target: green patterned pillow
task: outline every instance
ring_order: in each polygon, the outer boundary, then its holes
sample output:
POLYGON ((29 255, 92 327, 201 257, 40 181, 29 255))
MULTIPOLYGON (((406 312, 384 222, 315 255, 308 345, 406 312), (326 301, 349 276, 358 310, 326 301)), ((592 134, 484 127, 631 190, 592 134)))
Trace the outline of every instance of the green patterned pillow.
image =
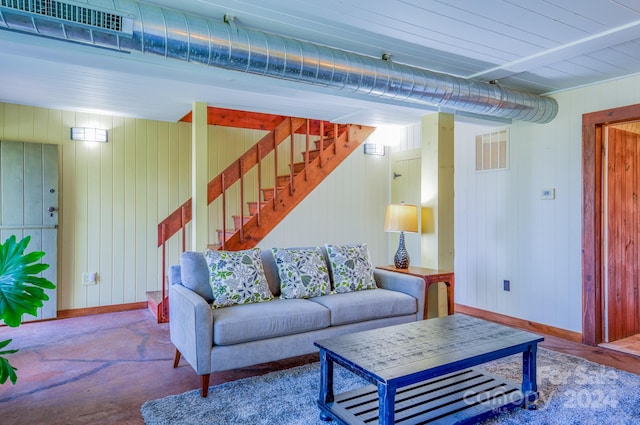
POLYGON ((239 251, 229 251, 207 250, 205 255, 210 275, 210 283, 213 294, 212 308, 224 307, 239 304, 245 304, 272 300, 273 296, 269 289, 265 276, 259 247, 247 250, 239 251))
POLYGON ((288 248, 284 249, 276 248, 272 248, 272 252, 276 263, 280 279, 281 298, 285 299, 298 298, 308 298, 317 296, 326 295, 330 292, 330 284, 328 270, 320 248, 288 248))
POLYGON ((377 288, 373 273, 373 267, 370 261, 368 249, 366 244, 336 245, 325 244, 329 259, 335 292, 340 293, 377 288))

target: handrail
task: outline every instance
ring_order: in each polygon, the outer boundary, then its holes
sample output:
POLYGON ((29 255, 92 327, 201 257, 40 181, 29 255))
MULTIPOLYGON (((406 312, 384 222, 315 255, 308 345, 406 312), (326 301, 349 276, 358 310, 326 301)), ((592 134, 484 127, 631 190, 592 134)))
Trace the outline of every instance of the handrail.
MULTIPOLYGON (((274 148, 285 140, 291 132, 291 128, 298 130, 306 121, 301 118, 295 118, 291 121, 285 119, 273 130, 264 136, 241 156, 244 161, 245 171, 253 168, 257 163, 271 152, 274 148)), ((191 206, 191 197, 158 225, 158 248, 165 241, 169 239, 183 227, 182 220, 182 208, 186 210, 186 220, 184 224, 188 223, 192 219, 191 206), (162 226, 165 226, 166 233, 162 235, 162 226)), ((207 190, 207 204, 209 204, 222 194, 225 189, 229 187, 239 180, 240 176, 239 162, 235 161, 222 172, 208 183, 207 190), (224 176, 224 190, 223 188, 223 174, 224 176)))
MULTIPOLYGON (((264 136, 244 153, 238 160, 233 162, 223 171, 211 180, 207 186, 207 204, 211 203, 220 196, 223 195, 223 211, 226 211, 226 202, 224 194, 226 190, 243 177, 246 172, 257 165, 259 169, 258 181, 259 191, 261 187, 261 160, 274 150, 274 172, 275 186, 277 185, 278 167, 277 147, 289 137, 291 142, 291 170, 290 175, 291 189, 293 192, 293 134, 301 132, 300 130, 303 126, 306 134, 306 152, 309 152, 309 134, 315 133, 319 126, 321 166, 322 168, 325 134, 325 121, 290 117, 287 119, 283 117, 282 121, 270 132, 264 136)), ((160 247, 187 224, 192 218, 192 199, 190 198, 158 224, 158 247, 160 247)), ((277 203, 277 186, 274 190, 274 199, 273 206, 275 210, 277 203)), ((334 124, 334 138, 337 139, 339 126, 334 124)), ((186 240, 183 232, 182 241, 182 250, 186 250, 186 240)), ((223 214, 223 232, 226 232, 226 214, 223 214)), ((309 163, 309 158, 308 153, 305 157, 305 169, 309 163)), ((260 199, 257 204, 260 206, 260 199)))
MULTIPOLYGON (((174 216, 171 221, 167 222, 166 218, 159 226, 159 237, 164 241, 160 244, 162 247, 162 271, 166 270, 166 247, 165 242, 168 240, 166 228, 168 224, 172 224, 175 226, 176 221, 174 216)), ((180 224, 179 229, 183 229, 187 222, 191 220, 191 198, 175 211, 179 212, 180 224)), ((166 277, 163 271, 162 278, 162 300, 165 300, 167 296, 167 286, 166 277)), ((161 310, 162 320, 166 320, 168 316, 168 309, 166 303, 162 302, 162 312, 161 310)), ((182 251, 186 251, 186 236, 184 230, 182 233, 182 251)))
MULTIPOLYGON (((302 132, 306 133, 306 141, 305 170, 309 163, 309 134, 319 133, 320 168, 324 165, 324 153, 326 130, 325 121, 290 117, 289 120, 283 117, 282 121, 270 132, 264 136, 244 153, 238 160, 233 162, 222 172, 207 184, 207 204, 211 203, 220 196, 249 170, 258 164, 259 172, 259 191, 261 187, 261 160, 274 150, 274 172, 275 186, 277 186, 278 165, 277 146, 290 137, 293 146, 293 134, 302 132)), ((185 226, 192 218, 192 202, 190 198, 158 224, 158 248, 162 245, 185 226)), ((333 124, 334 132, 333 138, 338 140, 339 124, 333 124)), ((277 187, 274 190, 273 208, 277 209, 277 187)), ((182 251, 186 250, 186 239, 183 231, 182 242, 182 251)), ((226 214, 223 214, 223 232, 226 232, 226 214)), ((293 177, 290 178, 291 186, 289 190, 293 191, 293 177)), ((334 153, 338 151, 337 143, 334 143, 334 153)), ((291 167, 293 168, 293 157, 291 157, 291 167)), ((226 211, 226 205, 223 205, 223 211, 226 211)), ((261 202, 258 198, 258 208, 261 202)))
MULTIPOLYGON (((291 128, 296 130, 304 124, 304 119, 300 118, 294 118, 291 123, 285 119, 271 132, 266 135, 259 141, 246 151, 242 156, 246 170, 249 170, 258 164, 258 152, 260 152, 260 160, 269 154, 272 150, 286 139, 292 131, 291 128), (260 145, 260 150, 257 149, 260 145)), ((240 172, 238 162, 234 161, 229 167, 209 182, 208 187, 208 203, 213 202, 216 198, 222 194, 221 175, 224 174, 226 178, 226 187, 232 186, 240 177, 240 172)))
POLYGON ((192 218, 192 199, 190 198, 163 220, 158 226, 158 247, 159 247, 176 233, 184 227, 184 224, 188 223, 192 218))
MULTIPOLYGON (((319 166, 323 167, 325 160, 324 153, 326 130, 324 121, 313 120, 289 117, 284 119, 270 132, 263 137, 223 171, 207 184, 207 204, 211 204, 217 197, 222 196, 222 220, 223 226, 222 249, 226 248, 227 234, 226 217, 227 213, 226 190, 240 180, 240 221, 239 238, 240 242, 244 243, 244 180, 246 172, 257 165, 258 171, 257 181, 258 187, 258 195, 256 217, 259 226, 261 222, 261 209, 260 192, 262 188, 262 160, 273 151, 274 155, 274 179, 273 198, 270 202, 275 212, 278 204, 278 146, 288 138, 290 139, 290 150, 288 184, 291 197, 295 191, 294 184, 295 171, 294 162, 294 134, 302 132, 306 133, 305 144, 306 151, 304 156, 305 180, 308 176, 308 167, 310 162, 309 151, 310 134, 314 127, 319 127, 320 132, 319 147, 319 166)), ((162 319, 168 320, 168 312, 165 300, 167 295, 165 269, 166 271, 166 242, 181 229, 182 231, 182 252, 186 251, 186 233, 183 229, 192 218, 192 201, 190 198, 158 225, 158 246, 162 248, 162 267, 163 271, 162 286, 162 319)), ((339 129, 345 129, 347 144, 349 137, 349 125, 341 126, 333 124, 334 154, 337 154, 337 145, 340 138, 339 129)))
MULTIPOLYGON (((277 209, 273 209, 273 200, 268 201, 267 208, 263 208, 263 213, 262 221, 268 225, 257 225, 257 218, 253 217, 247 221, 244 233, 244 242, 240 240, 238 231, 229 236, 227 243, 231 246, 233 250, 250 249, 266 237, 273 228, 285 218, 292 209, 308 195, 312 192, 314 188, 338 166, 363 141, 373 132, 374 128, 365 126, 347 124, 339 126, 338 138, 328 133, 324 142, 324 155, 320 155, 321 150, 311 148, 313 153, 309 159, 308 178, 311 184, 305 184, 305 173, 296 173, 294 178, 296 189, 293 194, 288 194, 289 186, 288 187, 289 176, 280 175, 280 185, 277 209), (339 148, 335 154, 332 146, 333 142, 339 144, 339 148), (324 167, 320 168, 321 159, 324 167)), ((321 142, 318 138, 316 148, 321 142)), ((305 140, 301 140, 301 147, 305 140)))

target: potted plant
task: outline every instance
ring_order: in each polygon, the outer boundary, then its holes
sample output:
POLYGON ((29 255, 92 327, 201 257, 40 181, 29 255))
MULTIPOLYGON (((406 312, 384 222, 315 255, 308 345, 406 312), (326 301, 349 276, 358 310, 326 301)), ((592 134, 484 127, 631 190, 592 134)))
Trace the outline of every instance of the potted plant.
MULTIPOLYGON (((30 241, 30 235, 17 242, 14 234, 6 240, 4 244, 0 244, 0 318, 7 326, 16 327, 20 326, 23 314, 29 314, 37 317, 37 309, 43 306, 43 302, 49 299, 44 289, 54 289, 55 285, 50 281, 38 275, 50 266, 39 261, 46 253, 39 251, 23 254, 30 241)), ((8 350, 4 349, 11 343, 11 339, 0 341, 0 384, 4 384, 9 378, 14 385, 17 380, 16 370, 4 356, 18 352, 16 349, 8 350)))

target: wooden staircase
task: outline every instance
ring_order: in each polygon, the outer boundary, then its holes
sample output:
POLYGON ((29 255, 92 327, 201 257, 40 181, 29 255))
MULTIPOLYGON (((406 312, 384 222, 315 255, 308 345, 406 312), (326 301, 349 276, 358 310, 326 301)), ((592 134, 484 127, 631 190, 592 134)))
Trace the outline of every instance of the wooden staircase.
MULTIPOLYGON (((209 108, 208 121, 210 125, 222 125, 271 130, 222 172, 208 183, 207 196, 209 205, 218 198, 222 199, 222 228, 217 230, 218 240, 209 245, 210 249, 240 250, 254 247, 352 152, 373 132, 375 128, 349 124, 340 125, 314 120, 209 108), (273 177, 275 187, 263 187, 262 180, 263 161, 269 154, 273 155, 273 177), (261 199, 244 200, 245 185, 256 183, 261 199), (239 185, 239 200, 234 200, 235 209, 229 205, 226 191, 235 185, 239 185), (294 138, 295 134, 304 135, 303 147, 298 146, 302 158, 294 158, 294 138), (279 158, 278 146, 288 140, 290 144, 288 159, 279 158), (245 182, 245 176, 252 167, 258 167, 257 182, 245 182), (288 174, 278 174, 278 162, 287 161, 288 174), (226 220, 229 214, 233 220, 226 220)), ((191 198, 158 225, 158 246, 162 248, 162 269, 166 274, 166 242, 181 230, 183 252, 186 248, 184 227, 191 219, 191 198)), ((168 301, 166 275, 161 290, 148 293, 149 308, 161 323, 168 321, 168 301)), ((189 114, 182 120, 188 120, 189 114)))

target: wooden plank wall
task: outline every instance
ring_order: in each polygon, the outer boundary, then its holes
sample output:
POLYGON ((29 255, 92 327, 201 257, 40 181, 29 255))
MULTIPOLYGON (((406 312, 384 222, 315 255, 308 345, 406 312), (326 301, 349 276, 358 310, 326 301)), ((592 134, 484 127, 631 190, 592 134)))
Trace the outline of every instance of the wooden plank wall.
POLYGON ((640 75, 554 94, 559 104, 559 115, 549 124, 514 123, 509 126, 510 142, 509 168, 503 172, 475 173, 475 136, 498 126, 489 123, 485 126, 455 123, 455 241, 456 303, 575 332, 582 332, 582 236, 581 232, 582 196, 582 114, 637 103, 640 96, 640 75), (545 188, 555 188, 555 200, 541 200, 541 191, 545 188), (504 279, 511 280, 511 292, 503 291, 504 279))
MULTIPOLYGON (((160 288, 161 262, 160 251, 157 247, 157 223, 190 197, 191 161, 190 154, 191 124, 163 122, 102 114, 92 114, 0 103, 0 140, 57 144, 59 148, 60 192, 60 215, 58 287, 58 311, 146 301, 146 292, 160 288), (104 144, 70 141, 70 126, 101 127, 109 130, 109 142, 104 144), (82 272, 98 272, 98 285, 82 286, 82 272)), ((387 236, 381 229, 384 221, 384 208, 388 199, 388 157, 377 158, 365 157, 359 148, 339 168, 335 176, 325 181, 318 190, 318 195, 309 197, 271 236, 271 246, 305 245, 328 242, 367 242, 379 265, 386 262, 387 236)), ((215 175, 240 152, 256 141, 263 132, 209 126, 211 161, 210 176, 215 175)), ((171 241, 168 248, 169 265, 178 262, 180 237, 171 241)))
POLYGON ((293 214, 288 215, 260 244, 267 247, 314 246, 329 243, 339 244, 344 243, 367 243, 374 265, 388 264, 398 246, 388 258, 388 242, 389 234, 383 231, 386 206, 389 200, 389 155, 382 156, 364 155, 361 147, 355 151, 322 182, 320 186, 299 204, 293 214))

